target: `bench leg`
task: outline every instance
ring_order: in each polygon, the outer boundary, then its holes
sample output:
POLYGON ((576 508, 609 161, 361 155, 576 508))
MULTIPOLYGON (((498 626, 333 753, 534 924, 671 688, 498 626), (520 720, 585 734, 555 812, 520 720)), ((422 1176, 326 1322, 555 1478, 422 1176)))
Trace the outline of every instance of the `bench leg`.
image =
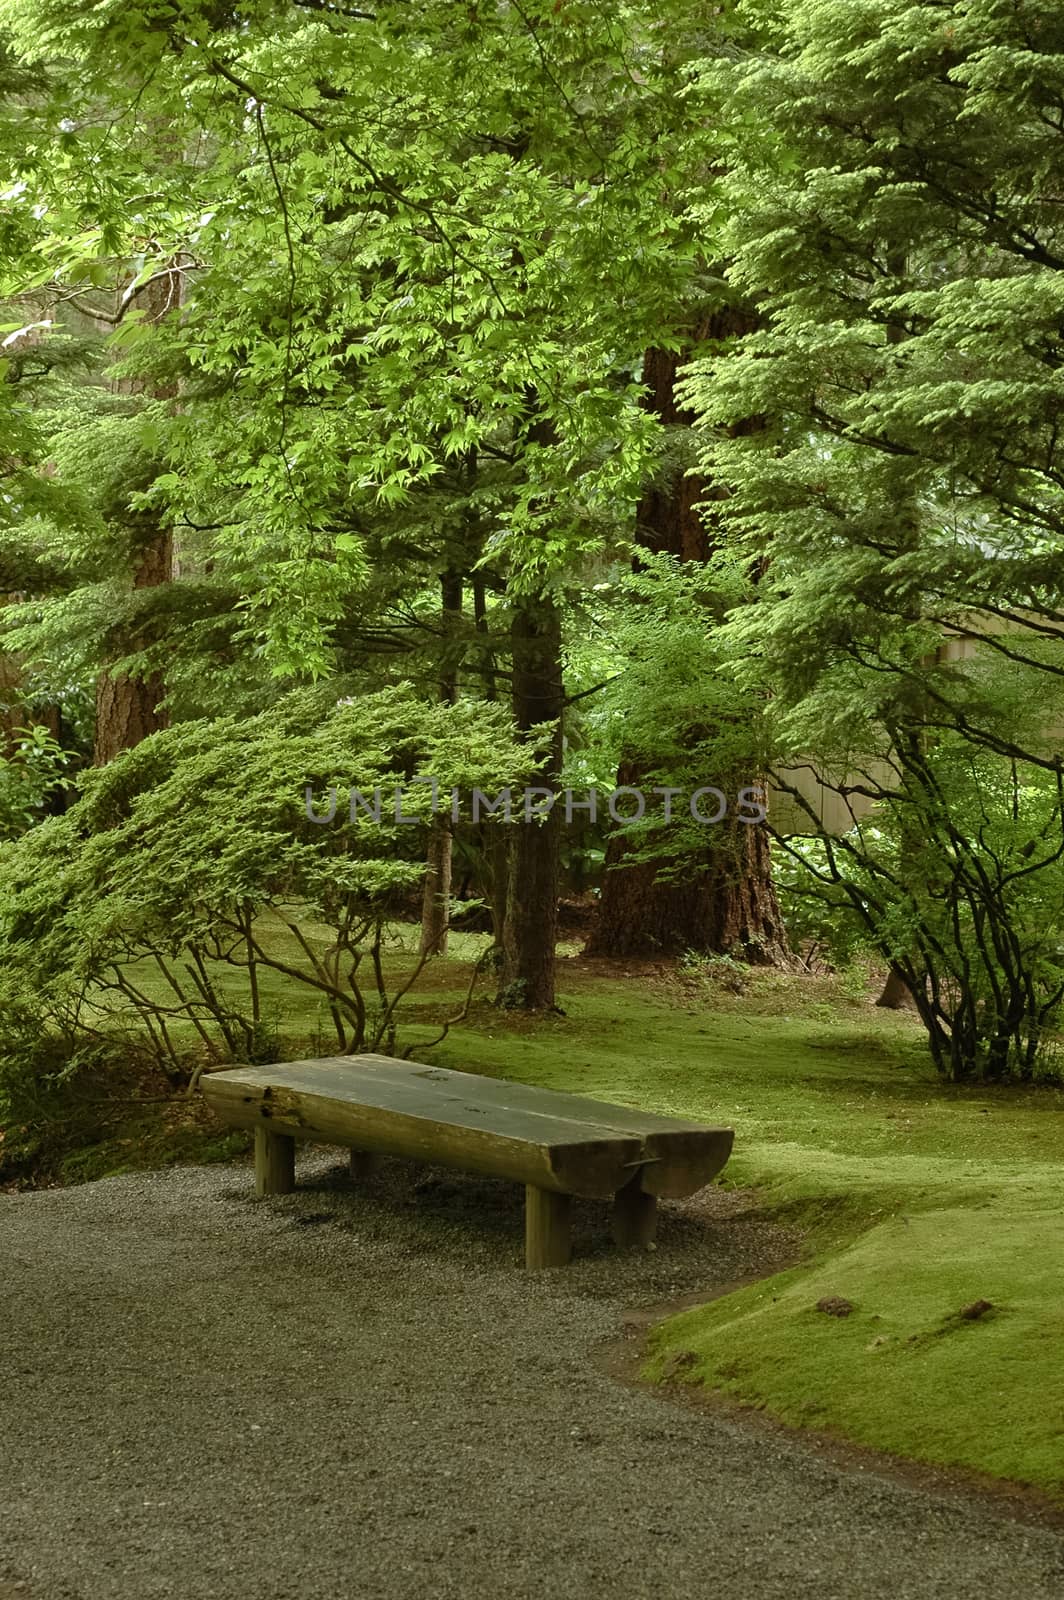
POLYGON ((645 1193, 641 1187, 641 1174, 637 1173, 615 1196, 612 1219, 612 1236, 616 1244, 623 1248, 645 1247, 654 1240, 657 1220, 657 1200, 655 1196, 645 1193))
POLYGON ((526 1189, 525 1215, 526 1225, 525 1268, 534 1269, 565 1265, 569 1262, 571 1254, 569 1216, 570 1212, 570 1196, 528 1185, 526 1189))
POLYGON ((381 1166, 381 1157, 375 1153, 351 1148, 349 1162, 350 1177, 355 1181, 360 1182, 367 1181, 375 1176, 381 1166))
POLYGON ((291 1136, 275 1133, 260 1124, 255 1130, 255 1167, 256 1195, 260 1198, 273 1194, 287 1194, 294 1189, 295 1151, 295 1139, 291 1136))

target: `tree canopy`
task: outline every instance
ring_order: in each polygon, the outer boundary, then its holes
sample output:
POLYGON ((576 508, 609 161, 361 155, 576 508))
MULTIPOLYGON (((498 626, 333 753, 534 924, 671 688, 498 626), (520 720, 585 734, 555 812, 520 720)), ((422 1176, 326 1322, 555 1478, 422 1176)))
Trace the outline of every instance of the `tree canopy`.
MULTIPOLYGON (((441 945, 458 860, 463 893, 491 908, 502 1000, 551 1007, 559 895, 605 858, 614 886, 599 910, 633 932, 603 946, 790 960, 770 871, 781 867, 793 929, 806 929, 810 894, 843 950, 858 944, 889 967, 920 1009, 936 1061, 953 1076, 1035 1074, 1064 995, 1061 941, 1064 562, 1060 414, 1064 21, 1052 6, 979 0, 787 0, 770 13, 756 0, 708 12, 690 0, 349 6, 316 0, 239 5, 0 0, 5 81, 2 105, 4 359, 1 546, 16 795, 37 711, 66 723, 73 762, 137 766, 140 743, 201 762, 199 744, 283 722, 290 695, 337 684, 373 708, 384 694, 470 739, 498 739, 550 796, 570 777, 772 787, 767 831, 642 824, 564 836, 557 804, 537 827, 430 827, 422 842, 427 951, 441 945)), ((44 843, 12 844, 12 879, 44 843)))

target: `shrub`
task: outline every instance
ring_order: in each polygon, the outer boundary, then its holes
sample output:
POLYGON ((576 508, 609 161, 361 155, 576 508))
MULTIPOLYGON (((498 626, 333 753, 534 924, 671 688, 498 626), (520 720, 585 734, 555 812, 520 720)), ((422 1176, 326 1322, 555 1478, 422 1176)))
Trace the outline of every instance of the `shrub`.
POLYGON ((65 785, 69 754, 44 725, 16 729, 9 754, 0 757, 0 839, 7 840, 19 837, 45 816, 49 803, 65 785))
MULTIPOLYGON (((68 1053, 135 1020, 146 1032, 157 1060, 176 1082, 187 1076, 191 1054, 202 1063, 267 1057, 277 1049, 276 1027, 263 992, 270 974, 321 1000, 340 1053, 395 1047, 397 1009, 429 958, 421 958, 396 986, 388 986, 383 959, 387 919, 423 874, 424 829, 395 820, 392 792, 421 774, 433 774, 442 788, 503 785, 524 772, 529 754, 515 745, 502 710, 470 704, 426 706, 405 686, 347 701, 323 688, 291 693, 260 716, 185 723, 154 735, 104 769, 85 775, 82 796, 68 811, 0 850, 0 1036, 18 1037, 28 1021, 64 1041, 68 1053), (350 820, 349 791, 370 795, 382 790, 381 818, 350 820), (319 797, 335 786, 336 818, 326 826, 310 819, 307 794, 319 797)), ((404 815, 427 815, 431 791, 407 789, 404 815)))
POLYGON ((837 838, 780 840, 790 864, 781 881, 792 924, 813 931, 840 965, 864 948, 876 951, 906 982, 925 1027, 936 1066, 950 1079, 1027 1080, 1048 1072, 1064 995, 1064 795, 1060 772, 1045 772, 974 752, 958 737, 943 736, 931 749, 911 756, 904 780, 894 793, 884 793, 871 815, 837 838))

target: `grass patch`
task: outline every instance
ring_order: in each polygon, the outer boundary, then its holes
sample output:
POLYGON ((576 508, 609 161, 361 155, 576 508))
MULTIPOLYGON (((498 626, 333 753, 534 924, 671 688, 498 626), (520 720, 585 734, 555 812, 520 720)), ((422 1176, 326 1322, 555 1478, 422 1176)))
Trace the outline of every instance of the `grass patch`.
POLYGON ((647 1375, 709 1386, 766 1408, 788 1423, 831 1429, 862 1443, 918 1459, 1031 1484, 1064 1498, 1064 1316, 1060 1211, 1021 1201, 928 1211, 880 1224, 847 1248, 823 1256, 810 1268, 797 1269, 670 1320, 655 1332, 647 1375), (849 1315, 826 1315, 817 1302, 850 1302, 849 1315))

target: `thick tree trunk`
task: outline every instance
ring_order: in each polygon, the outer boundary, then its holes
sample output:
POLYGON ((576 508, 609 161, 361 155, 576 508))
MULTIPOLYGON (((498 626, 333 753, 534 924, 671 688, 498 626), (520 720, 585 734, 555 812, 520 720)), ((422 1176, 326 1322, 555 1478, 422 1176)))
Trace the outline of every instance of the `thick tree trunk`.
POLYGON ((510 855, 510 843, 507 831, 501 827, 485 824, 481 827, 487 871, 487 885, 495 948, 501 958, 505 931, 510 855))
MULTIPOLYGON (((591 956, 620 957, 733 952, 754 963, 777 963, 787 959, 786 937, 772 879, 768 836, 758 824, 719 824, 703 856, 680 885, 660 878, 654 863, 624 864, 632 848, 621 833, 613 833, 607 844, 604 881, 597 918, 584 952, 591 956)), ((650 486, 637 509, 637 540, 647 550, 674 555, 684 562, 705 562, 712 548, 712 525, 695 505, 717 496, 703 480, 680 469, 671 482, 650 486)), ((646 402, 666 427, 690 427, 694 418, 677 407, 676 374, 692 353, 651 349, 645 356, 644 379, 650 391, 646 402)), ((693 331, 692 344, 702 344, 746 331, 751 323, 743 312, 728 309, 709 318, 693 331)), ((617 785, 640 787, 642 774, 630 759, 622 763, 617 785)), ((742 773, 733 789, 756 781, 756 773, 742 773)), ((723 775, 710 775, 705 780, 719 782, 723 775)))
POLYGON ((448 818, 443 814, 433 818, 429 835, 423 896, 419 953, 423 955, 442 955, 447 953, 452 865, 452 838, 448 818))
MULTIPOLYGON (((686 952, 731 954, 754 965, 784 964, 788 956, 786 935, 771 879, 768 834, 759 824, 735 822, 729 826, 725 821, 714 827, 714 842, 679 883, 661 879, 655 862, 623 864, 631 849, 621 833, 615 833, 607 843, 605 879, 599 913, 586 946, 585 954, 612 958, 680 956, 686 952)), ((639 787, 640 773, 634 764, 624 764, 619 771, 618 786, 639 787)))
MULTIPOLYGON (((22 700, 23 665, 20 658, 8 651, 0 651, 0 753, 7 758, 15 748, 17 730, 25 726, 26 718, 22 700)), ((0 606, 5 606, 13 602, 15 595, 0 595, 0 606)))
POLYGON ((915 1002, 906 982, 895 968, 890 967, 882 992, 876 1002, 877 1007, 892 1009, 904 1009, 914 1007, 915 1002))
MULTIPOLYGON (((98 676, 96 686, 96 715, 94 739, 94 765, 106 765, 122 751, 133 747, 150 734, 169 725, 168 714, 159 707, 165 693, 164 684, 158 675, 134 679, 123 673, 112 674, 105 669, 98 676)), ((150 587, 170 581, 172 574, 172 550, 169 533, 163 532, 144 549, 134 577, 134 588, 150 587)))
MULTIPOLYGON (((549 1009, 555 1007, 555 963, 561 815, 553 802, 543 819, 526 821, 521 806, 509 828, 497 1003, 525 1009, 549 1009)), ((557 795, 561 768, 561 722, 563 707, 560 617, 552 601, 530 600, 515 611, 512 626, 513 658, 513 706, 516 725, 523 733, 545 723, 554 729, 551 743, 536 775, 535 784, 545 791, 543 802, 557 795)))

